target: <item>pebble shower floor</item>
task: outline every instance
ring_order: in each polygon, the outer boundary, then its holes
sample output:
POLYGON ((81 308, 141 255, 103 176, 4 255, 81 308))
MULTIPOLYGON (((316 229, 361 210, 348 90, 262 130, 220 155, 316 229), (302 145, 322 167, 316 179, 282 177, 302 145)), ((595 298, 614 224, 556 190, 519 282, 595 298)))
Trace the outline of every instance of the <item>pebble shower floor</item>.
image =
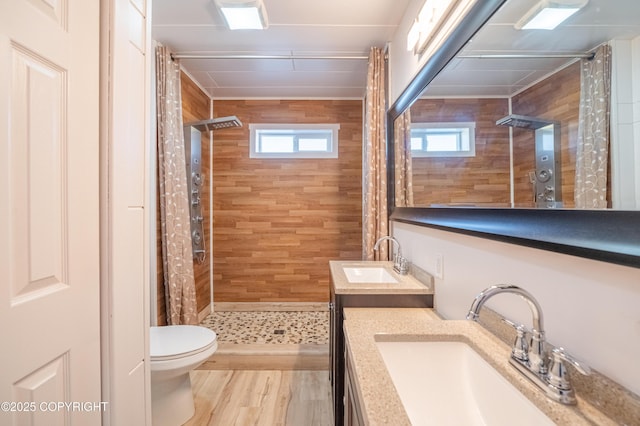
POLYGON ((323 311, 239 311, 225 311, 221 312, 215 312, 206 317, 201 324, 215 331, 218 336, 218 342, 225 343, 248 344, 316 344, 321 345, 328 344, 329 338, 329 311, 323 311))

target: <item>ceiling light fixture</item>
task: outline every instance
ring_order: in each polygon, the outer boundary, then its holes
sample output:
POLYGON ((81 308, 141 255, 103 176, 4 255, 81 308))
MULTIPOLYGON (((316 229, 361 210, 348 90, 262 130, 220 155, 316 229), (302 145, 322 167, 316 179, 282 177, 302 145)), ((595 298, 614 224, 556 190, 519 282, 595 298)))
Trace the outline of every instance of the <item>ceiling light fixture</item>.
POLYGON ((531 9, 515 24, 515 28, 519 30, 541 29, 548 30, 553 30, 561 23, 574 14, 588 3, 588 0, 542 0, 531 9))
POLYGON ((268 20, 266 10, 262 0, 214 0, 215 4, 222 14, 229 29, 233 30, 250 29, 258 29, 260 30, 268 28, 268 20))

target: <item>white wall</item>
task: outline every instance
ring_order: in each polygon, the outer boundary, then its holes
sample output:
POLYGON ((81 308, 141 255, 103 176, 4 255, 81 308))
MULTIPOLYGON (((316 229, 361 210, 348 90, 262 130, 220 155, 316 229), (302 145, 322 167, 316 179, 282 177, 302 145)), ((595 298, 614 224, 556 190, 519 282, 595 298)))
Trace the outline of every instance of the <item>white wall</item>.
POLYGON ((402 20, 395 33, 392 41, 388 44, 389 58, 390 79, 388 100, 390 106, 394 103, 423 66, 433 55, 450 35, 452 31, 460 25, 460 21, 466 17, 470 9, 476 4, 475 0, 462 1, 457 4, 437 32, 435 32, 423 52, 417 55, 407 49, 407 36, 411 27, 415 21, 421 8, 425 4, 425 0, 411 0, 407 7, 402 20))
MULTIPOLYGON (((443 256, 443 278, 435 280, 437 310, 447 319, 463 319, 477 293, 489 286, 504 283, 517 285, 529 291, 539 302, 543 310, 548 341, 563 347, 571 354, 585 361, 592 367, 640 396, 640 269, 620 266, 597 261, 406 224, 392 222, 393 234, 402 245, 403 254, 416 265, 435 275, 436 254, 443 256)), ((531 315, 528 306, 516 295, 502 294, 491 299, 486 305, 512 319, 531 327, 531 315)))
POLYGON ((406 49, 406 41, 408 32, 425 0, 411 0, 408 5, 402 20, 398 27, 391 43, 389 43, 389 93, 388 95, 389 105, 393 104, 402 92, 408 85, 426 61, 426 56, 420 57, 414 54, 406 49))
POLYGON ((634 210, 640 208, 640 153, 640 37, 633 40, 615 40, 611 42, 613 52, 612 59, 612 92, 611 115, 611 154, 612 200, 614 208, 634 210))

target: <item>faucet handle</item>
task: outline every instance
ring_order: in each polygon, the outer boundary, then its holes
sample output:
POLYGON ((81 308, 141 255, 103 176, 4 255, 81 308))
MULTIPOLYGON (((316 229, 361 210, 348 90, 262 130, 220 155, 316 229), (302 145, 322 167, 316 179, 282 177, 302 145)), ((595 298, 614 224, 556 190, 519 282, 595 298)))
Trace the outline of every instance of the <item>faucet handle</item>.
POLYGON ((529 345, 526 338, 526 330, 523 324, 515 323, 505 318, 501 318, 503 322, 513 327, 516 331, 516 337, 513 344, 512 351, 512 357, 521 362, 526 363, 529 359, 529 345))
POLYGON ((553 348, 551 356, 551 363, 549 368, 548 379, 549 384, 561 390, 567 390, 571 389, 568 373, 564 361, 568 362, 576 368, 582 375, 589 375, 591 372, 590 368, 585 363, 566 353, 564 349, 560 347, 561 348, 553 348))
POLYGON ((399 265, 399 273, 402 275, 407 275, 409 272, 410 263, 407 259, 403 257, 399 257, 398 261, 399 265))
POLYGON ((518 330, 518 328, 523 328, 524 330, 524 325, 519 323, 516 323, 506 318, 501 318, 501 321, 506 324, 509 325, 515 329, 518 330))
POLYGON ((579 360, 573 356, 569 354, 561 347, 552 349, 552 356, 554 361, 558 359, 566 361, 573 365, 581 374, 586 375, 590 375, 591 371, 590 367, 584 362, 579 360))

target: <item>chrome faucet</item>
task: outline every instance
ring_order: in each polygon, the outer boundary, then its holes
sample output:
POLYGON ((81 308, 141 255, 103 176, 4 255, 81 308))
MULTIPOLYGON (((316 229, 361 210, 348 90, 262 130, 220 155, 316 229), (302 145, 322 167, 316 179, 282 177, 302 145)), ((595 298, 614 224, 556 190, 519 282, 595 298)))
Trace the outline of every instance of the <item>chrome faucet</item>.
POLYGON ((389 236, 385 236, 378 239, 375 244, 373 248, 374 251, 379 249, 380 244, 385 240, 389 240, 396 244, 397 248, 395 255, 393 257, 394 266, 393 267, 394 271, 402 275, 407 275, 409 267, 408 261, 402 257, 401 247, 399 242, 393 237, 389 236))
POLYGON ((472 304, 466 318, 468 320, 478 321, 480 309, 489 298, 502 293, 513 293, 524 299, 531 309, 533 321, 533 328, 531 332, 531 339, 527 340, 527 332, 522 324, 516 324, 504 318, 504 322, 516 328, 516 338, 511 352, 510 363, 554 400, 564 404, 576 404, 575 393, 570 383, 567 369, 563 362, 566 361, 570 363, 581 373, 586 375, 590 373, 589 367, 569 355, 561 348, 552 347, 551 354, 546 351, 542 310, 536 299, 528 291, 513 285, 499 285, 489 287, 478 294, 472 304))
MULTIPOLYGON (((501 286, 492 286, 482 291, 475 299, 466 318, 472 320, 477 321, 480 309, 488 299, 495 295, 502 293, 513 293, 522 297, 527 303, 531 310, 533 318, 533 326, 531 342, 528 346, 528 350, 523 355, 519 355, 523 361, 528 361, 532 370, 543 375, 547 372, 547 366, 545 362, 544 345, 544 336, 543 315, 540 305, 530 293, 519 287, 511 285, 503 285, 501 286)), ((513 326, 518 330, 518 326, 511 323, 509 324, 513 326)), ((521 349, 526 349, 519 343, 521 349)), ((524 327, 522 329, 524 333, 524 327)))

